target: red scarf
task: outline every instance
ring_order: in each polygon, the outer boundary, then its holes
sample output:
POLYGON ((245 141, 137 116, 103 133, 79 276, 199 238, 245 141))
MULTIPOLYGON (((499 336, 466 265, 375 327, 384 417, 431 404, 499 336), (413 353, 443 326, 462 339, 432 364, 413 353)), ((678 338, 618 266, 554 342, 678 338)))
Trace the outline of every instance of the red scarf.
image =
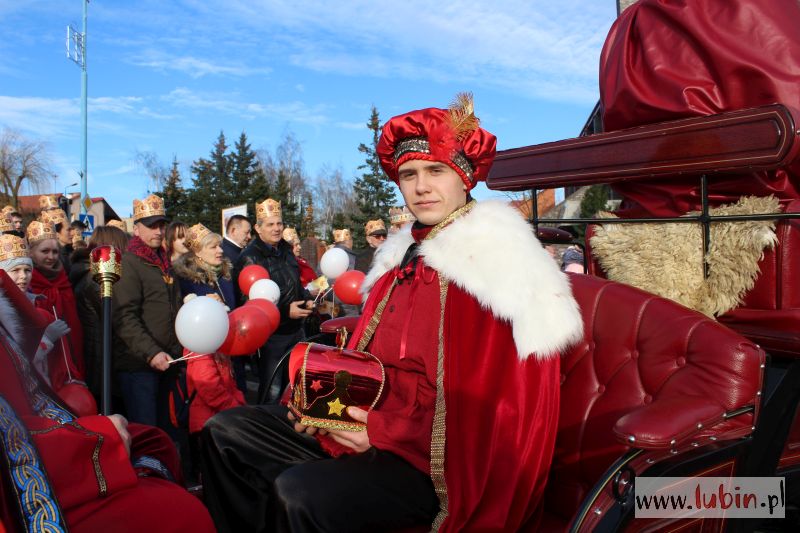
POLYGON ((164 276, 170 276, 171 261, 165 252, 160 247, 157 251, 144 243, 139 237, 135 236, 129 242, 128 247, 128 251, 134 254, 145 262, 156 266, 160 268, 164 276))
POLYGON ((72 357, 73 361, 81 376, 85 375, 82 326, 77 311, 76 303, 72 287, 63 268, 59 270, 54 279, 49 279, 37 268, 33 268, 30 290, 35 294, 43 295, 45 298, 36 298, 35 306, 52 314, 54 306, 58 317, 66 322, 72 331, 64 339, 69 341, 69 351, 72 357))

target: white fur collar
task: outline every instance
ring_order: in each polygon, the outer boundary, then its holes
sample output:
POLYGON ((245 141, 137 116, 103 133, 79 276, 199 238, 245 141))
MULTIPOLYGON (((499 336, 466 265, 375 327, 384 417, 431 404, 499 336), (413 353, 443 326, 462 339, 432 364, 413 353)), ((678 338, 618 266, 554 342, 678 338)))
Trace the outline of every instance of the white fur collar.
MULTIPOLYGON (((523 360, 533 354, 538 358, 545 358, 568 347, 582 338, 583 326, 581 312, 572 295, 568 279, 535 237, 532 228, 517 211, 503 201, 487 201, 478 204, 466 215, 456 220, 434 237, 421 243, 420 254, 428 265, 477 299, 482 306, 489 309, 498 319, 510 321, 519 358, 523 360)), ((365 280, 362 290, 365 294, 383 274, 400 264, 407 249, 413 242, 409 226, 388 238, 376 253, 372 267, 365 280)))
POLYGON ((22 327, 20 323, 19 317, 15 309, 6 296, 4 289, 0 286, 0 324, 14 341, 21 342, 22 327))

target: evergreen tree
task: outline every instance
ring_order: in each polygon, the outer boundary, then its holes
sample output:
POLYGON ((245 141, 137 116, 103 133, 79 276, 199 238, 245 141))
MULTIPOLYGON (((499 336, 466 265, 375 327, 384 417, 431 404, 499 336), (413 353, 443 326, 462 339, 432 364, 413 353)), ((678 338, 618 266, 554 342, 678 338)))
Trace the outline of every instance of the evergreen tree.
POLYGON ((182 180, 178 166, 178 161, 176 156, 174 156, 170 171, 166 178, 162 193, 165 205, 166 215, 171 220, 185 220, 187 204, 187 193, 182 184, 182 180))
MULTIPOLYGON (((328 243, 331 244, 335 242, 334 238, 333 231, 338 229, 351 228, 351 235, 353 230, 351 225, 353 224, 352 218, 341 212, 337 212, 332 218, 331 229, 329 233, 326 237, 328 243)), ((354 239, 354 247, 356 246, 354 239)), ((363 226, 362 231, 363 233, 363 226)))
POLYGON ((194 162, 191 168, 194 175, 192 180, 193 187, 189 195, 187 214, 191 224, 200 222, 213 231, 221 233, 221 208, 231 206, 233 182, 230 172, 230 156, 226 153, 227 149, 224 133, 221 132, 208 159, 200 158, 194 162))
POLYGON ((272 191, 264 170, 259 163, 257 155, 248 142, 246 135, 243 131, 234 146, 234 151, 230 154, 231 172, 233 187, 231 198, 231 206, 246 203, 250 217, 254 223, 255 205, 269 197, 272 191))
POLYGON ((366 125, 372 133, 372 139, 369 145, 363 143, 359 145, 358 150, 365 155, 365 163, 357 168, 364 171, 360 177, 356 179, 354 186, 358 210, 360 212, 352 214, 351 221, 355 248, 366 246, 364 226, 368 220, 383 219, 386 223, 389 208, 395 203, 395 193, 391 183, 381 167, 377 151, 377 147, 380 136, 381 126, 377 109, 373 104, 370 118, 366 125))
POLYGON ((598 212, 606 209, 609 198, 609 187, 606 185, 592 185, 587 190, 580 204, 580 218, 590 218, 595 217, 598 212))

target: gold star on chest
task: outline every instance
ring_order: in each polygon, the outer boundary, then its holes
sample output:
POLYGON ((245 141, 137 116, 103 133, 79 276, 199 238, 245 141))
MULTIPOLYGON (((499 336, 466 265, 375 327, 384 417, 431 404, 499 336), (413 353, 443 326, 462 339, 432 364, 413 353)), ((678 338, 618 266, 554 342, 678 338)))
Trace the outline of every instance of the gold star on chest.
POLYGON ((326 403, 329 407, 329 415, 334 414, 338 416, 342 416, 342 412, 347 405, 341 403, 337 396, 334 400, 326 403))

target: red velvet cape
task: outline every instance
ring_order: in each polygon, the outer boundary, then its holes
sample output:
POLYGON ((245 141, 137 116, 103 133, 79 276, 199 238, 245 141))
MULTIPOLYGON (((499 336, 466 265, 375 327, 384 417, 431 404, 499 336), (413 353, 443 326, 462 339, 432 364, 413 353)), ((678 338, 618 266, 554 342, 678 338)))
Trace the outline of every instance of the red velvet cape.
MULTIPOLYGON (((451 283, 446 288, 447 292, 442 316, 432 316, 442 327, 442 373, 437 402, 442 401, 434 418, 431 475, 440 498, 441 512, 433 526, 441 531, 511 531, 534 527, 554 449, 559 406, 559 357, 554 355, 542 361, 533 356, 524 361, 519 361, 510 323, 497 319, 464 290, 451 283), (437 473, 437 450, 443 450, 444 473, 437 473)), ((395 277, 394 272, 387 272, 374 286, 366 303, 361 321, 350 342, 351 349, 356 346, 368 322, 395 277)))

